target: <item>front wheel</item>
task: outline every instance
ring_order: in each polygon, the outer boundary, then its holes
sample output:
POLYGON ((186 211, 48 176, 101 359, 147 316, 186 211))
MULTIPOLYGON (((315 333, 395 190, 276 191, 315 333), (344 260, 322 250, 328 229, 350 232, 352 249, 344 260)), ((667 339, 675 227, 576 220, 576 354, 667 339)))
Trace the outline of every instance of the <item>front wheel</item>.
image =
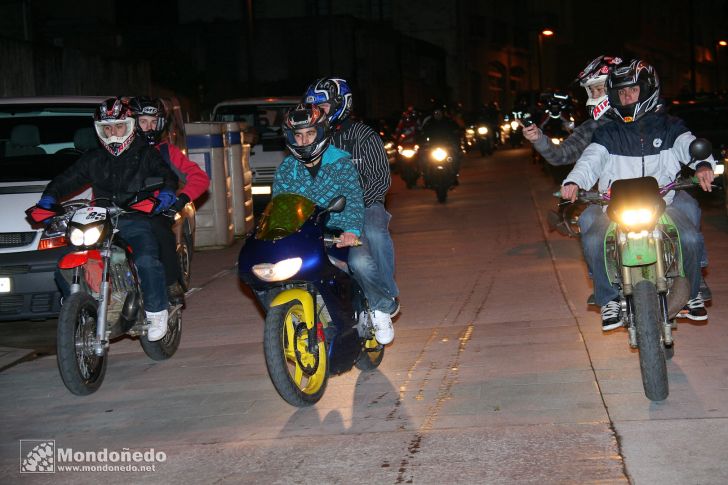
POLYGON ((328 364, 325 341, 319 335, 314 323, 305 321, 303 307, 299 301, 293 301, 286 304, 270 307, 265 321, 264 336, 264 351, 266 364, 272 383, 282 398, 293 406, 302 407, 313 405, 323 396, 328 380, 328 364), (309 346, 309 337, 317 340, 313 345, 309 346))
POLYGON ((148 340, 146 333, 140 337, 140 342, 143 349, 147 356, 154 360, 159 361, 168 359, 174 355, 179 345, 181 338, 181 308, 179 308, 170 314, 168 321, 168 328, 167 332, 163 338, 157 341, 152 342, 148 340))
POLYGON ((96 391, 101 385, 104 379, 107 365, 106 355, 98 356, 95 352, 94 345, 96 340, 97 320, 97 303, 88 293, 79 292, 70 295, 65 300, 58 319, 57 338, 57 363, 64 384, 74 395, 87 395, 96 391))
POLYGON ((655 285, 651 281, 643 280, 634 285, 633 301, 641 372, 645 394, 651 401, 661 401, 667 398, 669 391, 666 364, 665 349, 660 326, 658 296, 655 285))
POLYGON ((448 188, 442 184, 436 187, 436 193, 437 199, 439 203, 445 203, 447 199, 448 192, 448 188))

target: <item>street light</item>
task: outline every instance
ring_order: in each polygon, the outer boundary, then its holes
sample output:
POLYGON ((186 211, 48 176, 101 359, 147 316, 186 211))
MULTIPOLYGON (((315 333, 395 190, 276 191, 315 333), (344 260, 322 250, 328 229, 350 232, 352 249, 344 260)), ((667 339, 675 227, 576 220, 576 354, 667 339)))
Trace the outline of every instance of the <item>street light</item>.
POLYGON ((544 28, 538 35, 538 49, 537 54, 538 60, 539 82, 539 96, 543 90, 543 79, 542 56, 542 51, 543 37, 551 37, 554 35, 554 31, 548 28, 544 28))

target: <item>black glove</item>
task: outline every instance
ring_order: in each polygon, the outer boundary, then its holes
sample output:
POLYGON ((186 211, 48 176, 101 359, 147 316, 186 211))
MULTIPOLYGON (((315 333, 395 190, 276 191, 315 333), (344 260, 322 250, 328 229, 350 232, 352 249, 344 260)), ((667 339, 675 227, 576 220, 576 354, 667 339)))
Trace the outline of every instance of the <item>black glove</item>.
POLYGON ((177 201, 174 204, 171 209, 175 212, 179 212, 182 211, 185 206, 190 200, 189 196, 186 194, 182 193, 177 197, 177 201))

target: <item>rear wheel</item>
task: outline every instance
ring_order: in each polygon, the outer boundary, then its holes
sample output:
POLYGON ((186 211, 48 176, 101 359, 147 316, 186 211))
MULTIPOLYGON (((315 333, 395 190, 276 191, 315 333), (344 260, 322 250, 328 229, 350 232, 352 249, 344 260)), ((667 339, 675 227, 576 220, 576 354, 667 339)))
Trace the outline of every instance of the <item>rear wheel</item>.
POLYGON ((264 333, 264 354, 269 375, 274 386, 282 398, 293 406, 301 407, 313 405, 323 396, 328 380, 328 364, 325 339, 319 337, 319 333, 314 323, 305 321, 302 303, 294 301, 286 304, 271 307, 266 317, 264 333), (318 341, 310 347, 308 338, 314 338, 318 341))
POLYGON ((59 315, 57 333, 57 362, 62 379, 65 385, 74 395, 87 395, 96 391, 104 380, 107 363, 106 354, 99 356, 95 354, 94 344, 96 340, 97 320, 97 303, 88 293, 80 292, 69 295, 65 300, 59 315))
POLYGON ((634 286, 633 300, 641 371, 645 394, 651 401, 660 401, 666 399, 669 393, 664 345, 660 326, 658 298, 656 287, 651 281, 643 280, 634 286))
POLYGON ((191 236, 187 231, 183 231, 182 237, 177 249, 177 256, 180 274, 180 283, 185 291, 189 290, 191 278, 191 264, 193 249, 191 236))

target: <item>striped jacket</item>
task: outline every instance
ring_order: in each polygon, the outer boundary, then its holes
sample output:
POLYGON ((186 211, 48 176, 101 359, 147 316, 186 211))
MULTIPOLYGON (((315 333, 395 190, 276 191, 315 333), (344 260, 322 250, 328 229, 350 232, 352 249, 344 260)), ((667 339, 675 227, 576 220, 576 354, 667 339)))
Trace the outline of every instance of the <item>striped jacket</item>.
POLYGON ((603 116, 597 120, 589 118, 574 129, 574 130, 560 145, 554 145, 548 136, 542 135, 533 145, 535 149, 539 152, 548 163, 554 166, 560 166, 574 164, 582 153, 591 142, 594 132, 600 127, 612 121, 608 116, 603 116))
POLYGON ((375 131, 364 123, 345 120, 339 129, 334 132, 331 142, 334 146, 351 154, 351 159, 360 174, 363 188, 365 206, 368 207, 377 202, 384 203, 386 194, 391 184, 391 175, 387 156, 381 139, 375 131))
MULTIPOLYGON (((598 181, 599 191, 605 191, 617 180, 653 176, 661 187, 675 179, 682 165, 690 163, 689 145, 695 138, 681 119, 660 113, 648 113, 637 121, 630 123, 617 122, 607 123, 595 131, 592 142, 584 151, 574 168, 564 180, 564 184, 571 182, 584 189, 589 189, 598 181)), ((668 204, 672 202, 675 192, 668 192, 664 198, 668 204)), ((711 155, 707 160, 714 169, 715 161, 711 155)), ((703 161, 696 161, 689 164, 693 168, 703 161)))
POLYGON ((299 194, 311 200, 321 207, 326 207, 334 197, 341 195, 346 196, 346 207, 341 213, 330 213, 328 226, 340 229, 360 236, 363 228, 364 214, 364 208, 362 192, 357 171, 350 160, 349 154, 330 145, 322 154, 321 165, 316 177, 312 178, 308 170, 296 159, 292 156, 287 156, 276 171, 272 188, 272 196, 282 193, 292 193, 299 194))

